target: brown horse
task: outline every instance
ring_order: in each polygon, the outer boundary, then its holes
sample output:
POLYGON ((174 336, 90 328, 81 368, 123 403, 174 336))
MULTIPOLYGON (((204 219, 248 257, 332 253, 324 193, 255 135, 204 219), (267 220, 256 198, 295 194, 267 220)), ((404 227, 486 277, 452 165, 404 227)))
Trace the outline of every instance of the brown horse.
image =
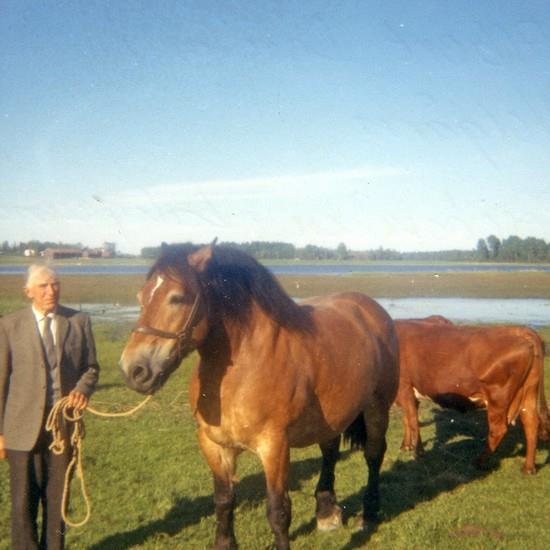
POLYGON ((196 348, 200 358, 194 372, 190 388, 192 409, 197 420, 200 446, 213 473, 216 522, 215 548, 232 548, 237 546, 233 530, 234 478, 237 456, 244 450, 251 450, 259 456, 265 472, 267 488, 267 515, 278 549, 288 548, 291 505, 288 493, 290 447, 302 447, 319 443, 323 458, 321 473, 316 490, 318 528, 328 529, 341 524, 341 512, 334 493, 334 468, 339 454, 340 434, 346 434, 355 445, 363 448, 369 471, 368 482, 363 501, 363 521, 375 520, 379 507, 379 472, 385 452, 389 409, 396 395, 398 384, 398 345, 392 320, 376 302, 361 294, 347 293, 309 300, 298 305, 285 293, 268 270, 246 254, 230 247, 209 245, 204 247, 165 245, 138 296, 142 307, 141 315, 122 355, 121 366, 128 385, 141 393, 154 393, 187 355, 196 348))

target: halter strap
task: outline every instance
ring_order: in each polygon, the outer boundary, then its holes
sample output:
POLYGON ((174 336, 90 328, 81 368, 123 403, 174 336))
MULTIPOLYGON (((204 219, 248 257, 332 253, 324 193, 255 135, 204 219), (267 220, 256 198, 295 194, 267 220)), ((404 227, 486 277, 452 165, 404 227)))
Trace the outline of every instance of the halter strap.
POLYGON ((198 323, 198 315, 200 303, 202 295, 200 291, 199 291, 196 296, 189 315, 182 329, 176 332, 172 332, 159 329, 145 325, 141 325, 137 324, 133 327, 132 332, 140 333, 167 339, 173 339, 177 340, 178 346, 178 355, 180 359, 183 358, 183 353, 188 346, 195 344, 192 335, 194 329, 198 323))

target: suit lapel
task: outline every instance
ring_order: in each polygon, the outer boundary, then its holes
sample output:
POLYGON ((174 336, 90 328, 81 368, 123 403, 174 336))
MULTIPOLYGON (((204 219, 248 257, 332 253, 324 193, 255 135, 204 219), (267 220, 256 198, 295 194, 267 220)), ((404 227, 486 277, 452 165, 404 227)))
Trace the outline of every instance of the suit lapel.
POLYGON ((62 361, 62 356, 64 345, 64 343, 69 331, 69 322, 67 318, 63 313, 62 310, 58 310, 56 317, 57 327, 57 338, 56 345, 57 353, 58 365, 61 365, 62 361))
POLYGON ((30 342, 34 355, 39 358, 43 367, 46 368, 46 363, 40 334, 36 320, 32 309, 30 306, 26 313, 24 326, 27 334, 23 337, 25 341, 30 342))

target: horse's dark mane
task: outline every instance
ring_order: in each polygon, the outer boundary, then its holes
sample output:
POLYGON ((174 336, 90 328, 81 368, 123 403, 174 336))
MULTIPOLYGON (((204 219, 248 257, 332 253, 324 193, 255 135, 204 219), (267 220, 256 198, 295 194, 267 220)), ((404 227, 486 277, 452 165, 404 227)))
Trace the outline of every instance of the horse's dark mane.
POLYGON ((173 245, 167 245, 163 243, 161 250, 161 254, 152 266, 149 271, 146 278, 149 279, 156 270, 164 272, 172 270, 183 274, 189 267, 187 261, 187 257, 198 250, 201 247, 189 243, 173 245))
MULTIPOLYGON (((225 245, 213 246, 213 254, 204 272, 199 274, 199 279, 207 297, 210 311, 225 318, 247 324, 254 302, 272 319, 279 325, 292 330, 311 331, 313 326, 309 308, 298 306, 282 288, 272 273, 251 256, 238 249, 225 245)), ((189 268, 187 257, 201 247, 187 244, 185 245, 171 245, 163 247, 161 255, 150 271, 149 276, 157 269, 165 271, 172 269, 183 274, 189 268)))

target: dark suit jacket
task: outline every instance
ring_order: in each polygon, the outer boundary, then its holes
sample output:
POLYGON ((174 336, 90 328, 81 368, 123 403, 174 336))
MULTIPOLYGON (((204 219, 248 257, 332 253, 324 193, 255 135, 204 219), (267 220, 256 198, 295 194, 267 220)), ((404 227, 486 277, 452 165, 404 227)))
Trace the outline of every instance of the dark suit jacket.
MULTIPOLYGON (((40 334, 31 306, 0 318, 0 435, 4 435, 6 449, 26 451, 33 449, 43 426, 45 418, 47 378, 47 364, 43 354, 40 334)), ((71 390, 76 389, 89 397, 95 389, 99 373, 89 315, 59 305, 56 311, 57 329, 56 342, 62 395, 66 396, 71 390)))

